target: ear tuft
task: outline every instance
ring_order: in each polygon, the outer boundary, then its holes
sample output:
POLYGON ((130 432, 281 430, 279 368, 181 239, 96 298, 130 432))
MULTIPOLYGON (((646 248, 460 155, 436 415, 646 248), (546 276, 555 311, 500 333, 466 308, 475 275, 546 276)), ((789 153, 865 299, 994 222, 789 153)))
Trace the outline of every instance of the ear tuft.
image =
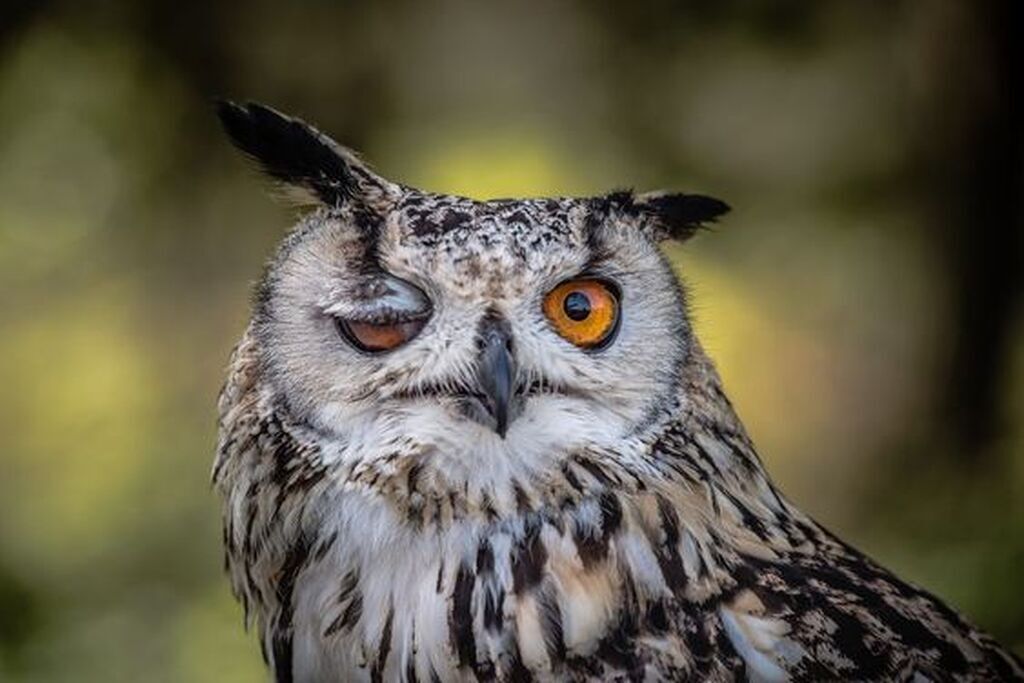
POLYGON ((242 104, 221 100, 216 103, 216 112, 225 131, 234 145, 246 155, 256 161, 267 175, 287 185, 308 191, 320 202, 333 206, 342 204, 360 192, 360 184, 379 179, 362 166, 349 151, 301 120, 286 116, 268 107, 255 103, 242 104))
POLYGON ((677 193, 650 193, 635 196, 633 207, 650 218, 653 224, 655 239, 670 239, 683 241, 691 237, 700 228, 715 221, 721 216, 730 211, 729 205, 722 201, 708 196, 677 193))

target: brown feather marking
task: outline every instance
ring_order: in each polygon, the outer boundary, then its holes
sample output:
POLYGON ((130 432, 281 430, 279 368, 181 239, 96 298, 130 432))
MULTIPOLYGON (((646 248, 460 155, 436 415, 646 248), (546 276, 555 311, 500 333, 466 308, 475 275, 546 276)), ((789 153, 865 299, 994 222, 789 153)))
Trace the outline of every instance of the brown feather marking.
POLYGON ((325 638, 339 632, 346 632, 351 630, 361 617, 363 604, 362 597, 357 588, 358 582, 358 573, 354 570, 350 570, 343 579, 339 593, 338 603, 343 604, 347 599, 348 604, 342 614, 333 620, 324 632, 325 638))
POLYGON ((390 602, 388 613, 383 626, 378 647, 378 655, 371 671, 371 681, 374 683, 382 683, 383 679, 383 674, 391 648, 392 642, 392 630, 394 614, 394 605, 390 602))
POLYGON ((513 589, 516 594, 521 594, 540 583, 547 560, 547 552, 540 537, 541 523, 532 519, 523 538, 516 546, 512 560, 513 589))
POLYGON ((475 665, 476 653, 476 647, 473 629, 472 598, 475 577, 469 566, 461 564, 457 572, 451 600, 451 607, 449 615, 449 624, 451 644, 456 651, 460 668, 475 665))
POLYGON ((661 527, 664 533, 664 541, 653 544, 653 550, 666 583, 672 591, 678 595, 685 587, 687 578, 678 547, 680 538, 678 514, 667 499, 659 495, 657 498, 659 515, 661 520, 661 527))

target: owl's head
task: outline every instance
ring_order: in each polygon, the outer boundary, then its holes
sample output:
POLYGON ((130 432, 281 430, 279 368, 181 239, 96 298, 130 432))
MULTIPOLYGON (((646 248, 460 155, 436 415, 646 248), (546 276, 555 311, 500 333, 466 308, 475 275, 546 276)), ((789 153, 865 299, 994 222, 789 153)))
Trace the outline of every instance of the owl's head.
POLYGON ((252 329, 262 354, 261 367, 269 390, 289 413, 336 444, 338 458, 428 457, 446 478, 469 481, 486 473, 544 469, 575 449, 602 448, 646 429, 677 402, 681 371, 694 344, 680 286, 657 244, 666 239, 682 240, 729 209, 723 202, 699 195, 613 193, 599 197, 481 201, 420 191, 379 177, 347 150, 306 124, 261 106, 223 103, 218 113, 232 141, 277 181, 313 207, 284 241, 258 288, 252 329))

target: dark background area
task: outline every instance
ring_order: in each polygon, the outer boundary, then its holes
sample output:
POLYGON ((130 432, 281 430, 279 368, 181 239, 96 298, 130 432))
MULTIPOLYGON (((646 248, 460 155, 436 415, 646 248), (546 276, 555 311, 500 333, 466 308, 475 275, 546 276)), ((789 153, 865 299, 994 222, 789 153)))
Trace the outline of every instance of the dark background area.
POLYGON ((385 175, 426 189, 479 196, 597 193, 617 187, 681 189, 720 196, 735 208, 717 229, 669 252, 692 292, 699 329, 774 478, 799 506, 903 575, 935 592, 1024 653, 1024 349, 1020 76, 1022 3, 939 0, 790 2, 766 0, 675 3, 519 2, 192 2, 111 0, 104 2, 14 2, 0 8, 0 677, 20 681, 249 681, 263 676, 256 645, 245 634, 220 569, 218 506, 207 482, 215 438, 214 405, 228 352, 246 323, 250 283, 293 218, 221 138, 209 103, 214 95, 259 100, 308 119, 356 150, 385 175))

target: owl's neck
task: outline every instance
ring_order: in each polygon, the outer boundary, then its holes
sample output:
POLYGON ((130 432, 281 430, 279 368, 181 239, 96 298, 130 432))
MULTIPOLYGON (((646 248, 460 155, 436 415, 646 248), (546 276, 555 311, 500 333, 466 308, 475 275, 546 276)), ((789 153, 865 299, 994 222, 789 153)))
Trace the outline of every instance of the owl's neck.
POLYGON ((651 449, 651 457, 661 462, 673 462, 678 459, 695 470, 699 479, 739 493, 755 488, 771 494, 770 498, 775 499, 777 495, 763 467, 755 447, 724 390, 721 380, 713 363, 695 340, 681 377, 678 404, 674 413, 656 430, 657 440, 651 449))
POLYGON ((663 484, 674 499, 684 493, 692 498, 692 514, 684 522, 727 545, 735 538, 748 551, 751 544, 784 549, 806 545, 810 539, 820 540, 821 530, 810 518, 789 503, 776 488, 763 467, 755 447, 724 391, 721 380, 712 362, 696 341, 681 376, 678 405, 673 414, 654 430, 647 452, 649 460, 658 470, 663 484))

